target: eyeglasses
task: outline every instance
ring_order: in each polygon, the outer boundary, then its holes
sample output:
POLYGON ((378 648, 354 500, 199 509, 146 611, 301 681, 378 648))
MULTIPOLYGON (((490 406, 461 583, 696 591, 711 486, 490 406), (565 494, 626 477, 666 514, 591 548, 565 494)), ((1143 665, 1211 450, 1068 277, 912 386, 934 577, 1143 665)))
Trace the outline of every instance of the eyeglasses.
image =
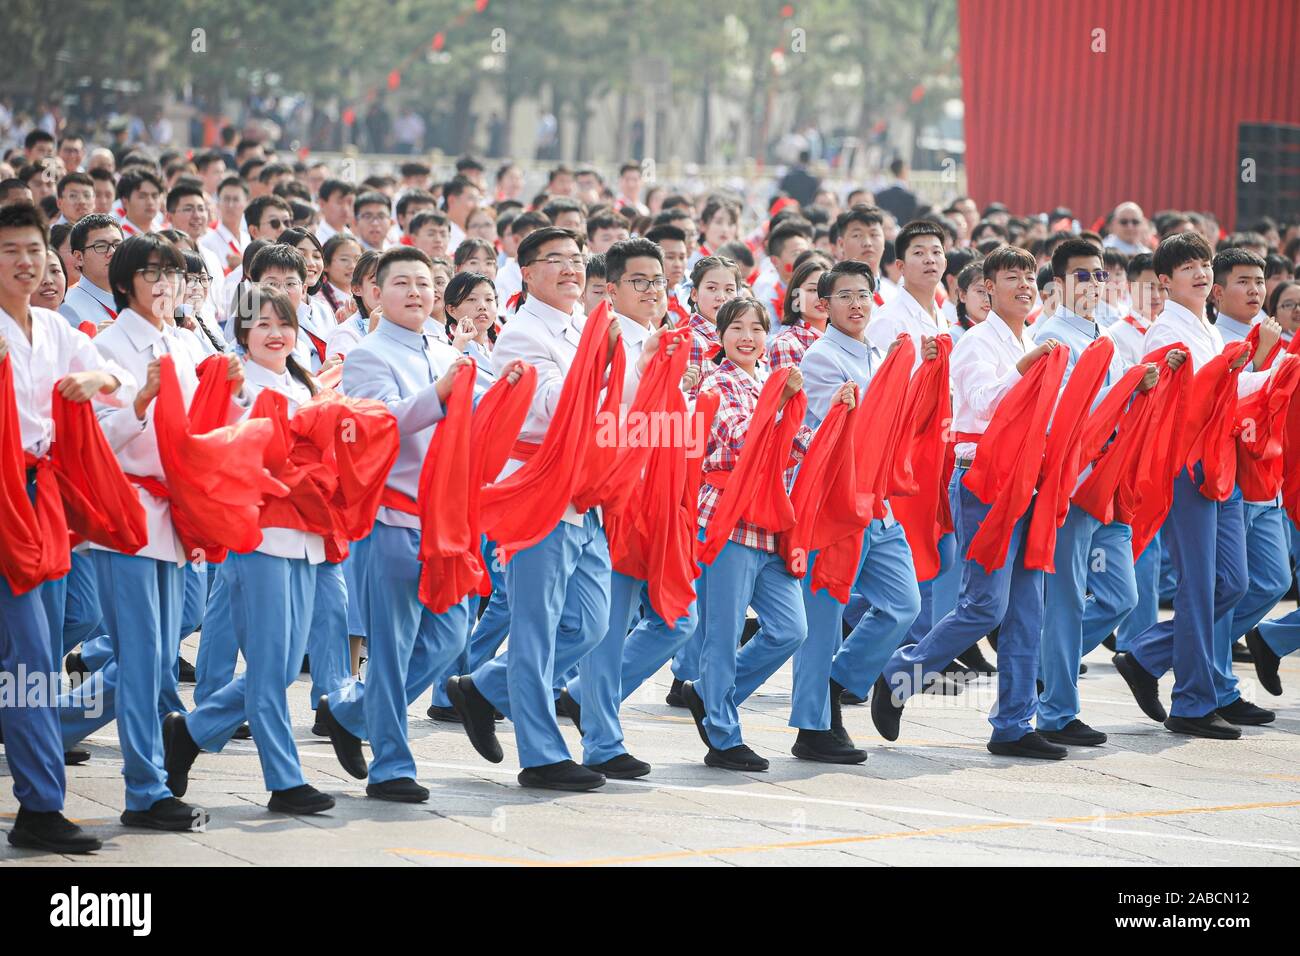
POLYGON ((276 279, 263 280, 258 284, 268 289, 279 291, 286 291, 299 290, 303 288, 303 282, 296 278, 291 278, 283 281, 276 279))
POLYGON ((360 222, 375 223, 388 221, 391 217, 385 213, 362 213, 356 217, 360 222))
POLYGON ((666 290, 667 286, 667 281, 665 277, 660 276, 652 279, 636 278, 623 279, 619 281, 631 283, 636 291, 644 293, 652 288, 658 291, 666 290))
POLYGON ((192 273, 186 275, 186 284, 192 286, 200 286, 207 289, 211 284, 212 280, 211 276, 205 273, 192 273))
POLYGON ((164 278, 172 282, 178 282, 184 278, 185 274, 183 269, 172 267, 165 268, 161 266, 153 265, 137 269, 136 273, 142 275, 148 282, 155 283, 164 278))
POLYGON ((855 292, 853 291, 844 291, 833 294, 832 298, 841 304, 846 306, 850 306, 860 304, 866 304, 874 301, 874 293, 870 291, 855 292))
POLYGON ((182 216, 192 215, 196 213, 202 215, 206 215, 206 206, 202 204, 189 204, 191 205, 180 206, 176 209, 175 214, 182 216))
POLYGON ((1279 312, 1287 312, 1300 311, 1300 300, 1295 301, 1285 302, 1278 303, 1276 310, 1279 312))
POLYGON ((292 224, 292 220, 273 218, 265 221, 262 227, 264 229, 288 229, 292 224))
POLYGON ((86 245, 85 249, 93 251, 97 254, 103 256, 109 255, 117 249, 121 244, 121 240, 115 241, 100 240, 86 245))
POLYGON ((536 263, 543 263, 550 266, 557 266, 566 265, 575 270, 585 270, 586 264, 585 258, 581 255, 569 257, 563 257, 555 255, 551 255, 533 261, 536 263))
POLYGON ((1078 269, 1071 272, 1078 283, 1086 283, 1093 279, 1099 283, 1103 283, 1107 281, 1110 275, 1109 271, 1102 269, 1090 271, 1083 269, 1078 269))

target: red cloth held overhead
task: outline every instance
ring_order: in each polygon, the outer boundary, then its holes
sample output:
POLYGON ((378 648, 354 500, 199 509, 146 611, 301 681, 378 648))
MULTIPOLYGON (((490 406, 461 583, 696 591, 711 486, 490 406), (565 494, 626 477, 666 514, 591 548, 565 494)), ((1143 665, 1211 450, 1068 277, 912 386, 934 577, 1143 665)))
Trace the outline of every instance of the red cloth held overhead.
MULTIPOLYGON (((579 348, 565 380, 550 425, 538 451, 514 473, 483 489, 480 506, 484 530, 498 545, 506 562, 517 551, 537 544, 556 527, 586 475, 584 456, 593 445, 597 412, 607 364, 609 325, 614 320, 606 302, 602 302, 586 320, 579 348)), ((616 345, 614 362, 622 352, 622 345, 616 345)))
MULTIPOLYGON (((1065 521, 1074 489, 1084 462, 1081 454, 1084 438, 1088 431, 1089 411, 1104 382, 1114 354, 1114 343, 1108 336, 1100 336, 1081 353, 1059 398, 1046 444, 1043 465, 1037 488, 1037 498, 1027 531, 1025 567, 1053 572, 1057 531, 1065 521)), ((1109 395, 1108 412, 1127 400, 1141 375, 1132 377, 1128 393, 1119 392, 1120 381, 1109 395)))
POLYGON ((1251 350, 1251 345, 1245 341, 1233 343, 1195 372, 1184 432, 1185 464, 1193 474, 1195 465, 1200 463, 1204 478, 1198 489, 1203 496, 1216 501, 1226 501, 1234 489, 1236 477, 1236 444, 1234 438, 1237 402, 1237 382, 1241 369, 1232 369, 1231 364, 1251 350))
POLYGON ((897 446, 888 492, 889 501, 896 519, 902 524, 912 553, 918 581, 932 580, 939 572, 938 542, 943 535, 953 530, 947 491, 954 464, 950 429, 952 413, 949 379, 949 360, 953 345, 949 335, 936 336, 938 355, 934 360, 923 362, 911 379, 904 405, 904 427, 897 446))
POLYGON ((1002 399, 979 443, 974 463, 963 479, 966 488, 991 509, 970 542, 966 558, 976 561, 989 573, 1001 568, 1007 561, 1012 530, 1030 505, 1042 468, 1048 428, 1069 354, 1063 346, 1039 358, 1002 399))
POLYGON ((706 532, 705 540, 698 546, 698 560, 703 564, 712 564, 741 517, 769 531, 780 533, 791 527, 795 520, 794 510, 784 486, 784 471, 788 467, 795 437, 806 413, 807 395, 801 390, 781 406, 782 392, 793 368, 788 366, 769 375, 761 391, 734 469, 725 476, 723 489, 706 532))

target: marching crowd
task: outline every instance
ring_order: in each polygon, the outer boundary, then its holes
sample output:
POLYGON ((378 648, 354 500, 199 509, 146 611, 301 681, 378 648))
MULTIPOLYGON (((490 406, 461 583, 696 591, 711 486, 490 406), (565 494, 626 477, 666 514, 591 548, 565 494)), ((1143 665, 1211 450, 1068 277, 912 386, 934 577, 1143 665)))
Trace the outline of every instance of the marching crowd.
POLYGON ((1089 228, 1064 209, 1026 217, 964 197, 900 223, 867 192, 818 188, 809 203, 779 193, 761 221, 725 190, 692 196, 643 182, 640 164, 625 163, 612 187, 595 170, 555 167, 540 193, 525 199, 521 170, 462 158, 445 182, 419 161, 354 184, 324 164, 278 158, 251 141, 223 151, 115 153, 37 129, 0 167, 0 673, 50 678, 42 700, 0 694, 0 729, 19 810, 8 839, 16 846, 89 853, 102 844, 62 815, 68 767, 90 759, 80 742, 115 720, 125 776, 124 826, 187 831, 207 816, 184 799, 193 767, 251 734, 274 812, 316 814, 335 805, 304 776, 290 719, 289 688, 309 672, 314 727, 373 800, 426 802, 407 736, 408 706, 426 697, 430 719, 459 725, 480 757, 501 763, 498 722, 512 723, 522 786, 579 791, 652 773, 620 726, 620 704, 668 663, 674 679, 666 702, 693 717, 707 766, 762 772, 770 763, 745 743, 739 706, 790 660, 795 759, 853 766, 869 756, 844 729, 842 706, 866 703, 879 736, 896 741, 909 697, 996 673, 990 753, 1052 760, 1108 739, 1081 719, 1081 659, 1103 642, 1144 714, 1174 733, 1229 740, 1275 716, 1240 696, 1233 664, 1248 660, 1262 688, 1281 695, 1279 660, 1300 647, 1300 612, 1268 618, 1292 586, 1300 516, 1300 336, 1300 223, 1261 222, 1225 235, 1211 214, 1121 205, 1089 228), (559 719, 580 729, 582 762, 572 759, 559 719), (180 659, 181 639, 199 631, 197 661, 180 659), (1172 669, 1174 693, 1166 709, 1157 680, 1172 669))

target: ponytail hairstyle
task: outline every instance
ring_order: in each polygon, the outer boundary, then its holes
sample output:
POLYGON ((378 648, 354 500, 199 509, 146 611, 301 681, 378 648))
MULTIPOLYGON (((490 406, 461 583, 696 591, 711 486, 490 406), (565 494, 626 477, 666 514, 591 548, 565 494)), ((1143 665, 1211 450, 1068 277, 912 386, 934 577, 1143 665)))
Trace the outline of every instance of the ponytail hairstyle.
POLYGON ((692 312, 698 312, 695 299, 695 293, 707 273, 715 269, 728 269, 736 276, 738 293, 743 284, 739 272, 739 267, 733 259, 722 255, 711 255, 699 258, 693 267, 690 276, 690 288, 688 294, 688 306, 692 312))
MULTIPOLYGON (((746 313, 752 310, 759 316, 765 332, 770 332, 770 318, 768 312, 759 301, 751 296, 738 296, 727 301, 720 307, 716 319, 717 332, 720 340, 728 327, 735 322, 744 317, 746 313)), ((714 357, 715 363, 721 363, 725 358, 725 351, 720 349, 714 357)))
MULTIPOLYGON (((239 346, 247 352, 249 333, 253 325, 260 317, 263 305, 270 304, 280 320, 290 325, 295 333, 295 341, 301 333, 296 312, 285 293, 251 284, 247 294, 238 297, 234 314, 232 318, 235 338, 239 346)), ((291 376, 305 386, 311 395, 316 395, 318 390, 315 380, 302 366, 291 351, 286 360, 286 367, 291 376)))
MULTIPOLYGON (((486 286, 495 293, 495 285, 492 279, 483 274, 474 272, 461 272, 454 275, 444 290, 443 298, 444 312, 446 319, 446 330, 449 341, 453 336, 456 320, 452 315, 451 310, 458 307, 476 289, 481 286, 486 286)), ((496 324, 495 322, 486 329, 489 341, 494 344, 496 340, 496 324)))
POLYGON ((816 272, 826 272, 831 268, 824 257, 812 254, 794 269, 784 297, 781 322, 782 326, 793 326, 804 320, 799 292, 801 286, 816 272))
POLYGON ((287 230, 278 238, 277 243, 291 246, 297 251, 302 252, 298 247, 304 240, 311 242, 322 256, 322 272, 315 285, 304 289, 304 296, 308 297, 316 295, 327 283, 326 273, 327 265, 324 261, 324 252, 320 242, 312 232, 306 229, 296 227, 287 230))
POLYGON ((349 242, 359 245, 354 237, 347 233, 336 233, 323 245, 322 254, 325 268, 322 278, 321 291, 332 310, 336 312, 344 304, 336 298, 332 288, 332 283, 328 277, 329 271, 333 261, 339 249, 349 242))
POLYGON ((975 282, 983 279, 983 268, 982 261, 977 258, 965 265, 957 275, 957 286, 961 294, 957 298, 955 308, 960 327, 969 330, 973 324, 968 315, 964 297, 975 282))
POLYGON ((355 291, 377 272, 379 253, 373 250, 366 250, 358 259, 353 272, 351 283, 353 291, 353 298, 356 303, 359 314, 368 321, 370 317, 370 313, 364 302, 364 297, 355 291))

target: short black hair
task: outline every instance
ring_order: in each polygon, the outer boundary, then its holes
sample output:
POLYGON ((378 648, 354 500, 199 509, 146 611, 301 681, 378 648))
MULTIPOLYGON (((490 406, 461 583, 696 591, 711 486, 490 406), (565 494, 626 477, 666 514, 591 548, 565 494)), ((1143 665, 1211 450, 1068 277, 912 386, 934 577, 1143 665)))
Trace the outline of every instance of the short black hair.
POLYGON ((849 226, 854 223, 858 223, 868 227, 875 225, 883 228, 884 222, 884 212, 877 207, 859 203, 838 215, 830 227, 829 238, 832 243, 837 243, 849 226))
POLYGON ((1266 266, 1265 260, 1254 253, 1242 247, 1234 247, 1218 252, 1214 257, 1212 261, 1214 284, 1224 286, 1234 268, 1240 267, 1257 268, 1261 271, 1261 276, 1266 266))
POLYGON ((356 193, 356 187, 351 183, 341 179, 333 178, 327 178, 321 185, 319 191, 319 198, 323 201, 328 200, 336 193, 342 193, 346 195, 351 195, 356 193))
POLYGON ((586 282, 589 283, 594 279, 600 279, 604 280, 606 277, 606 270, 605 255, 602 253, 590 255, 587 259, 586 270, 586 282))
POLYGON ((114 228, 121 236, 121 227, 116 218, 110 215, 93 213, 82 218, 74 225, 69 240, 70 250, 80 252, 84 252, 89 234, 93 231, 108 228, 114 228))
POLYGON ((895 257, 900 260, 904 259, 908 248, 912 242, 926 236, 935 236, 942 245, 945 235, 945 227, 930 219, 914 219, 902 227, 894 239, 895 257))
POLYGON ((639 237, 619 241, 612 244, 605 254, 606 282, 615 283, 620 281, 626 271, 628 261, 633 258, 643 257, 653 259, 663 266, 663 253, 661 248, 648 238, 639 237))
POLYGON ((686 231, 670 223, 652 227, 645 235, 645 239, 660 245, 664 240, 679 241, 689 244, 686 231))
POLYGON ((415 235, 427 225, 432 224, 450 228, 450 221, 445 213, 436 209, 423 210, 415 214, 407 224, 407 235, 415 235))
POLYGON ((493 261, 495 261, 496 251, 492 243, 479 237, 467 237, 458 244, 452 256, 453 265, 457 267, 462 265, 477 251, 486 252, 493 261))
POLYGON ((380 205, 384 207, 385 211, 391 211, 391 203, 388 197, 381 192, 373 190, 369 190, 359 194, 354 202, 354 209, 359 214, 361 209, 365 206, 372 205, 380 205))
POLYGON ((277 268, 296 272, 305 283, 307 275, 307 267, 305 257, 294 246, 276 242, 267 245, 259 250, 251 261, 248 274, 249 279, 257 283, 269 269, 277 268))
POLYGON ((375 272, 375 283, 381 287, 391 266, 396 263, 409 261, 422 262, 428 267, 432 276, 433 262, 428 255, 421 250, 412 246, 399 245, 383 252, 379 256, 375 272))
POLYGON ((67 187, 73 185, 82 185, 91 187, 93 190, 94 181, 88 174, 81 172, 71 172, 64 175, 58 182, 56 190, 56 195, 61 199, 67 187))
POLYGON ((249 194, 249 189, 246 183, 237 175, 232 175, 222 179, 218 186, 217 191, 218 197, 223 190, 229 187, 237 187, 243 191, 246 196, 249 194))
POLYGON ((30 131, 26 136, 24 140, 24 149, 29 151, 38 144, 44 142, 48 142, 54 144, 56 141, 53 135, 42 129, 37 128, 30 131))
POLYGON ((167 192, 165 206, 169 214, 173 213, 181 199, 187 196, 195 196, 206 201, 206 197, 201 187, 185 182, 180 182, 167 192))
POLYGON ((33 203, 19 202, 0 207, 0 229, 35 228, 40 234, 45 247, 50 249, 50 237, 46 218, 43 214, 33 203))
POLYGON ((604 211, 590 217, 586 223, 586 231, 589 240, 593 238, 596 232, 602 229, 627 229, 627 222, 620 216, 610 211, 604 211))
POLYGON ((259 171, 257 180, 261 183, 266 183, 279 176, 288 175, 292 176, 294 170, 289 165, 279 162, 267 162, 259 171))
POLYGON ((1193 231, 1184 231, 1169 236, 1161 241, 1153 256, 1153 267, 1158 275, 1172 275, 1175 269, 1188 262, 1197 261, 1211 262, 1215 254, 1203 236, 1193 231))
POLYGON ((49 226, 49 249, 56 250, 69 238, 74 224, 67 222, 62 222, 49 226))
POLYGON ((217 149, 207 149, 196 152, 193 157, 193 162, 196 170, 201 171, 207 167, 218 161, 224 161, 222 154, 217 149))
POLYGON ((1149 271, 1153 271, 1154 267, 1153 262, 1153 257, 1151 253, 1139 253, 1130 257, 1126 265, 1126 275, 1129 281, 1134 281, 1144 272, 1149 271))
POLYGON ((769 233, 766 244, 766 249, 769 255, 773 257, 779 256, 789 240, 796 237, 802 236, 811 243, 813 236, 813 229, 811 223, 804 219, 797 217, 793 217, 782 220, 769 233))
POLYGON ((1037 264, 1033 255, 1024 249, 1006 244, 1002 244, 990 252, 983 261, 983 274, 986 279, 993 279, 998 272, 1018 269, 1037 270, 1037 264))
POLYGON ((428 164, 417 161, 408 161, 399 165, 399 174, 404 178, 409 178, 419 176, 429 176, 432 172, 431 168, 428 164))
POLYGON ((1052 253, 1050 263, 1053 276, 1061 279, 1065 277, 1067 262, 1073 258, 1094 258, 1101 259, 1102 255, 1094 243, 1084 239, 1071 237, 1058 244, 1052 253))
POLYGON ((580 251, 585 248, 585 237, 573 231, 553 226, 546 226, 531 233, 521 241, 517 253, 517 257, 520 267, 530 265, 536 258, 540 247, 550 242, 565 239, 569 239, 576 242, 580 251))
POLYGON ((117 197, 124 201, 132 195, 143 185, 147 183, 155 186, 161 195, 165 191, 165 187, 160 177, 147 168, 138 168, 123 174, 117 185, 117 197))
POLYGON ((555 197, 547 202, 540 211, 553 223, 560 214, 575 211, 582 215, 585 221, 586 214, 583 205, 576 200, 568 197, 555 197))
POLYGON ((109 263, 109 281, 118 312, 128 307, 135 274, 150 264, 150 260, 156 258, 159 265, 184 270, 185 262, 181 250, 162 236, 152 233, 130 236, 118 247, 109 263))
POLYGON ((1288 278, 1294 275, 1295 271, 1294 263, 1289 259, 1276 253, 1270 253, 1265 260, 1265 278, 1271 278, 1278 275, 1288 278))
POLYGON ((245 224, 250 227, 258 226, 259 228, 265 210, 270 207, 279 208, 292 218, 293 212, 292 207, 286 199, 273 195, 264 195, 251 200, 244 209, 245 224))
POLYGON ((425 190, 419 189, 409 189, 398 198, 395 208, 395 212, 398 217, 403 217, 413 204, 425 204, 431 207, 437 208, 437 201, 433 194, 425 190))
POLYGON ((478 189, 477 184, 468 178, 462 175, 456 175, 444 184, 442 188, 443 203, 445 208, 447 200, 451 197, 456 196, 470 188, 478 189))
POLYGON ((877 280, 869 265, 859 260, 844 260, 837 263, 819 277, 817 291, 820 298, 829 299, 834 291, 836 282, 843 276, 856 275, 866 278, 872 291, 875 292, 877 288, 877 280))
POLYGON ((455 167, 458 173, 467 169, 476 170, 481 172, 485 170, 483 163, 473 156, 468 154, 459 158, 456 162, 455 167))
POLYGON ((547 227, 552 225, 551 220, 543 213, 536 211, 524 211, 517 216, 510 222, 510 235, 516 235, 529 231, 547 227))

